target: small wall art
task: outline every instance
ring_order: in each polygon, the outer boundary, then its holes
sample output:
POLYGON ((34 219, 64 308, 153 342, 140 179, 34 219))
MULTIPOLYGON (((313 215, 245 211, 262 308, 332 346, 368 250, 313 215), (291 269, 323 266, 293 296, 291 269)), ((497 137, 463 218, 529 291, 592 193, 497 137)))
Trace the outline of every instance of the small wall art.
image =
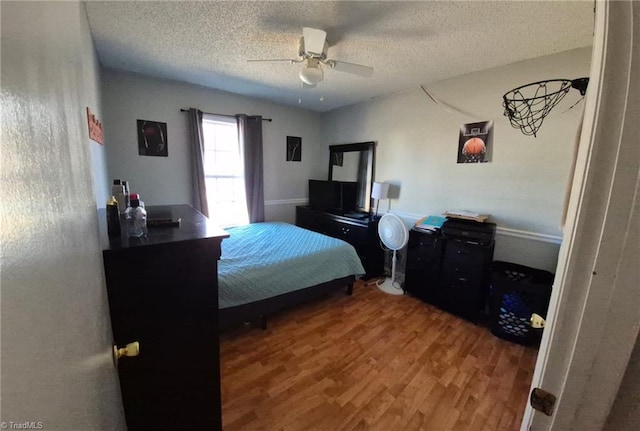
POLYGON ((465 124, 460 127, 457 160, 458 163, 485 163, 491 161, 492 149, 493 125, 493 121, 480 122, 465 124))
POLYGON ((167 138, 167 123, 145 120, 137 120, 138 147, 139 155, 168 157, 167 138))
POLYGON ((89 107, 86 107, 89 137, 92 140, 102 145, 104 143, 103 130, 102 124, 91 111, 89 107))
POLYGON ((294 161, 301 162, 301 137, 287 136, 286 141, 286 161, 294 161))

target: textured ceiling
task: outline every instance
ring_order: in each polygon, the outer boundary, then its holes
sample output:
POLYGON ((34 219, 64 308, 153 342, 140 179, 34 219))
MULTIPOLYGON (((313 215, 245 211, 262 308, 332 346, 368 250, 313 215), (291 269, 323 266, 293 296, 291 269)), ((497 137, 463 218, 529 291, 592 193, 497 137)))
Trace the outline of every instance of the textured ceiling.
POLYGON ((512 2, 404 1, 380 2, 341 1, 244 2, 240 1, 178 2, 89 2, 86 6, 91 29, 101 63, 107 67, 192 83, 319 111, 325 111, 451 77, 535 57, 591 45, 593 26, 593 1, 512 2), (260 62, 248 63, 248 59, 286 59, 296 57, 298 41, 304 26, 323 29, 327 32, 328 58, 371 66, 376 70, 370 79, 325 69, 325 79, 317 88, 301 90, 297 64, 260 62))

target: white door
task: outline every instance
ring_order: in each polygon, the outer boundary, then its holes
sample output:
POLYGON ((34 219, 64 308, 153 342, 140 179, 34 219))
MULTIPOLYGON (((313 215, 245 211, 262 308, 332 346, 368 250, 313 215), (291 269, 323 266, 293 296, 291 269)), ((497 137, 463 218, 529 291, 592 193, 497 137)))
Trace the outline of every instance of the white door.
POLYGON ((521 430, 597 430, 602 429, 614 400, 637 336, 640 323, 640 196, 638 192, 640 165, 640 2, 626 1, 596 2, 596 23, 590 82, 585 107, 585 114, 564 234, 546 328, 541 345, 532 384, 558 396, 553 416, 548 417, 527 405, 521 430))

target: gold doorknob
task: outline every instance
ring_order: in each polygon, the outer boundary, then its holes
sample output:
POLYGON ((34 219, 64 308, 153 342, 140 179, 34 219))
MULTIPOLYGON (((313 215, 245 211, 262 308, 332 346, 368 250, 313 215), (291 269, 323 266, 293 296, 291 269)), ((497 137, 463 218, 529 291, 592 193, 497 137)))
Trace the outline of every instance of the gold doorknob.
POLYGON ((115 344, 113 347, 113 357, 114 363, 117 368, 118 362, 121 357, 131 357, 138 356, 140 352, 140 346, 138 341, 133 342, 129 343, 124 347, 119 349, 115 344))
POLYGON ((540 329, 545 327, 546 322, 544 318, 541 316, 535 313, 533 313, 530 319, 530 326, 534 328, 540 329))

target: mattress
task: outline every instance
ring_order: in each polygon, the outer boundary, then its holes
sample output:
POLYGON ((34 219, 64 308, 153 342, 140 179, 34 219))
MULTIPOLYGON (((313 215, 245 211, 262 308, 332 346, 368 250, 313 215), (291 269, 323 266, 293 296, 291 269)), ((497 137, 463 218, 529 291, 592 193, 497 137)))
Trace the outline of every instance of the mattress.
POLYGON ((352 275, 358 278, 366 273, 353 246, 339 239, 333 238, 283 222, 265 222, 225 229, 231 237, 222 240, 222 256, 218 263, 219 295, 219 308, 222 309, 249 303, 352 275))

